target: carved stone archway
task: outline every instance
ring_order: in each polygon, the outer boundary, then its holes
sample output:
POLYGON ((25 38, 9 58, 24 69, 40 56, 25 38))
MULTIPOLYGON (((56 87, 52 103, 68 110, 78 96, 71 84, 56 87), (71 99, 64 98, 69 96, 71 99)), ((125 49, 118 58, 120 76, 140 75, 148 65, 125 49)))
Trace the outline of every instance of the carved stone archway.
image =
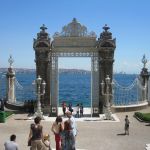
POLYGON ((74 18, 71 23, 63 27, 61 32, 56 32, 53 37, 53 41, 52 42, 46 30, 47 29, 44 24, 40 29, 42 30, 37 34, 37 39, 34 39, 33 47, 35 51, 36 75, 40 75, 47 83, 45 96, 42 99, 42 103, 44 106, 43 112, 49 112, 51 116, 56 116, 58 112, 58 57, 91 57, 91 71, 92 79, 91 92, 93 116, 97 116, 103 112, 103 97, 102 97, 100 84, 105 78, 108 74, 112 80, 113 72, 114 52, 116 45, 115 39, 112 39, 112 33, 108 31, 109 27, 106 25, 103 27, 104 31, 100 35, 100 36, 97 40, 95 32, 88 32, 86 27, 82 25, 74 18))

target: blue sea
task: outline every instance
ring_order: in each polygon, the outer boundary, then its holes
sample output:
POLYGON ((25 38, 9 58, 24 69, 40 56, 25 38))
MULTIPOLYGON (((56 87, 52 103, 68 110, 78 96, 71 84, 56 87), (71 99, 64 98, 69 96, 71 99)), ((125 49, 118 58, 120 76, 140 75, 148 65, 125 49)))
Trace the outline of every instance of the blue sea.
MULTIPOLYGON (((71 103, 74 105, 76 105, 78 103, 83 103, 84 106, 89 107, 90 107, 91 101, 91 77, 90 73, 84 74, 64 73, 60 73, 59 78, 59 103, 61 106, 62 101, 66 101, 67 103, 71 103)), ((27 72, 22 73, 16 73, 16 97, 17 101, 21 101, 33 99, 34 100, 36 100, 36 96, 35 85, 32 84, 35 79, 35 73, 33 72, 27 72)), ((137 76, 138 75, 132 74, 116 74, 115 73, 114 78, 119 84, 123 86, 130 86, 137 76)), ((1 75, 0 82, 0 98, 5 98, 6 96, 6 79, 4 75, 0 74, 1 75)))

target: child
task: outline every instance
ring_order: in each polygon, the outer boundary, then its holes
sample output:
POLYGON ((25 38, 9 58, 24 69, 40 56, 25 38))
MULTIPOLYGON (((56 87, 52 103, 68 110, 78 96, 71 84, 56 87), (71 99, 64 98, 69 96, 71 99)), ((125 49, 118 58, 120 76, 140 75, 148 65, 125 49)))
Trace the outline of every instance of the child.
POLYGON ((43 138, 45 138, 43 140, 44 150, 52 150, 50 144, 50 138, 49 134, 45 134, 43 138))

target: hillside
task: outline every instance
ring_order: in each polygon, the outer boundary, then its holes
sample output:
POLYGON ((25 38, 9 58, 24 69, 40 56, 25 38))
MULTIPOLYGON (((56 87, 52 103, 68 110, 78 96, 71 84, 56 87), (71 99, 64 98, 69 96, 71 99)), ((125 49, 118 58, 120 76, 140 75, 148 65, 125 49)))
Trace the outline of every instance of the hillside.
MULTIPOLYGON (((75 74, 89 74, 90 72, 90 71, 79 69, 59 69, 59 73, 68 74, 68 73, 75 74)), ((15 72, 18 73, 35 73, 35 69, 20 68, 14 68, 15 72)), ((7 72, 7 68, 0 68, 0 73, 6 73, 7 72)))

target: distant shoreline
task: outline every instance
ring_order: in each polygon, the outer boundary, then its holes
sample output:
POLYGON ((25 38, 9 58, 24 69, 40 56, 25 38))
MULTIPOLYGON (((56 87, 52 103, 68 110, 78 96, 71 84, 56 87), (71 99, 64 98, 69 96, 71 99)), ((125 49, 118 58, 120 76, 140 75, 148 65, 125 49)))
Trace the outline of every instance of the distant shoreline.
MULTIPOLYGON (((81 69, 64 69, 60 68, 59 71, 59 73, 63 73, 68 74, 68 73, 71 74, 90 74, 91 72, 92 71, 81 69)), ((15 72, 18 73, 35 73, 36 71, 36 69, 22 68, 14 68, 15 72)), ((130 74, 134 74, 137 75, 137 73, 129 73, 121 72, 117 72, 113 74, 125 74, 123 75, 128 74, 126 75, 130 74)), ((0 68, 0 73, 4 73, 7 72, 8 68, 0 68)))

